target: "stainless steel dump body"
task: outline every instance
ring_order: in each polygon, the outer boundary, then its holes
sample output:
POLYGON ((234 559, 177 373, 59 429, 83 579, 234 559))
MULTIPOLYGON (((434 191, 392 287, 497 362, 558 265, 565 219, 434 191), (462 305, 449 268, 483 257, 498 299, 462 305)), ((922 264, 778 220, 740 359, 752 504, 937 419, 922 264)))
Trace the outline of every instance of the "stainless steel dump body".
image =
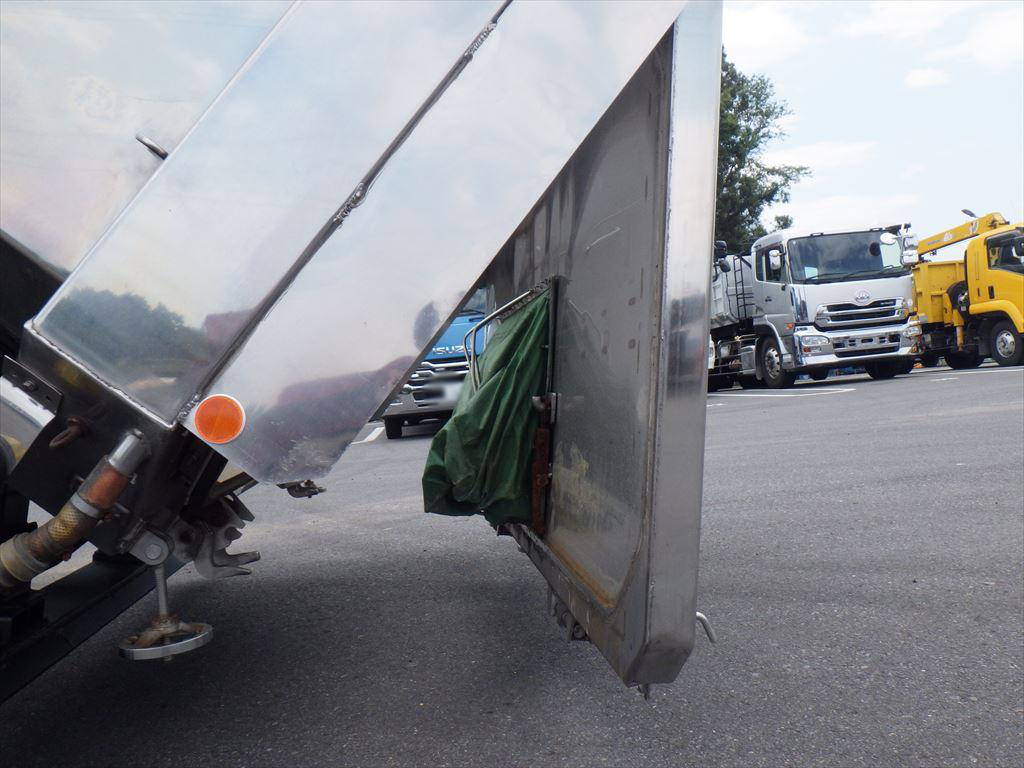
POLYGON ((422 327, 437 334, 477 284, 489 284, 504 298, 553 276, 559 279, 553 382, 558 397, 547 535, 517 525, 512 532, 549 581, 552 592, 629 685, 672 681, 694 645, 705 404, 709 263, 712 241, 721 41, 721 5, 704 2, 295 3, 286 12, 27 329, 20 358, 82 403, 102 391, 104 406, 125 422, 136 418, 158 448, 146 471, 197 430, 194 407, 206 396, 226 393, 242 404, 247 419, 239 437, 213 448, 258 481, 282 483, 324 476, 370 416, 406 378, 423 353, 422 327))

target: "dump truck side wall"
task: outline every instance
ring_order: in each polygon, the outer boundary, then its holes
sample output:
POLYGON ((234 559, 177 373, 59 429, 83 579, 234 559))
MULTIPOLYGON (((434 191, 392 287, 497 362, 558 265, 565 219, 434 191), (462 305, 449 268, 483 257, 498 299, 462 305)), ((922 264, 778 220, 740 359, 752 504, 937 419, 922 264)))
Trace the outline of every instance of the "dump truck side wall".
POLYGON ((946 261, 944 262, 923 262, 913 267, 913 277, 916 311, 922 325, 938 323, 950 325, 954 323, 953 309, 947 291, 954 284, 965 279, 965 265, 959 261, 946 261))

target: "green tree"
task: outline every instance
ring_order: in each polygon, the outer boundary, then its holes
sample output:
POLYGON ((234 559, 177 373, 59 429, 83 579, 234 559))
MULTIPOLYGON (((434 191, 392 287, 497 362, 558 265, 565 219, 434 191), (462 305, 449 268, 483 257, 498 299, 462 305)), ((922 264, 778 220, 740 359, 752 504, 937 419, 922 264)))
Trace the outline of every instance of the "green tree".
MULTIPOLYGON (((720 116, 718 168, 718 190, 715 227, 717 240, 726 240, 730 252, 736 252, 767 232, 760 220, 765 208, 775 203, 788 202, 791 185, 811 172, 802 166, 768 166, 761 161, 764 148, 769 141, 785 134, 778 126, 779 119, 790 113, 788 105, 777 97, 771 80, 764 75, 745 75, 729 62, 723 50, 720 116)), ((775 221, 776 228, 792 225, 792 217, 779 215, 775 221)))

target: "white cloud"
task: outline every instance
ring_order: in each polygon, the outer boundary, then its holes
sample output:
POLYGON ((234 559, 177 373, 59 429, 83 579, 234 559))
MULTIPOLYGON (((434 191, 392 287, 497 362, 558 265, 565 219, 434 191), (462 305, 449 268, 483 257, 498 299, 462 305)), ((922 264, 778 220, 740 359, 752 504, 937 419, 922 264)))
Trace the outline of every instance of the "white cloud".
POLYGON ((723 45, 731 61, 740 69, 746 71, 763 69, 765 65, 796 55, 804 48, 811 39, 800 19, 801 10, 806 10, 808 3, 779 2, 730 2, 725 5, 723 16, 723 45))
POLYGON ((792 203, 771 207, 762 218, 770 222, 775 215, 787 214, 793 217, 795 226, 820 230, 884 225, 911 220, 908 216, 910 209, 918 203, 918 196, 910 194, 882 195, 867 194, 863 195, 838 195, 810 198, 805 202, 796 201, 792 203))
POLYGON ((904 83, 907 87, 914 88, 926 88, 945 84, 949 82, 949 75, 943 70, 935 68, 917 68, 909 71, 904 79, 904 83))
POLYGON ((930 168, 933 167, 926 163, 915 163, 906 167, 901 171, 899 173, 899 178, 903 181, 910 181, 918 178, 930 168))
POLYGON ((777 127, 784 132, 788 132, 791 128, 800 122, 800 117, 795 114, 787 114, 777 118, 776 123, 777 127))
POLYGON ((830 141, 826 140, 799 146, 782 148, 765 152, 761 161, 769 165, 803 165, 809 167, 813 173, 836 168, 858 165, 871 159, 876 153, 877 145, 870 141, 830 141))
POLYGON ((906 39, 923 36, 937 30, 953 17, 969 10, 977 11, 980 5, 976 0, 967 1, 963 0, 886 0, 869 3, 865 11, 862 5, 853 6, 857 15, 846 27, 847 34, 855 36, 877 35, 898 39, 906 39))
POLYGON ((1000 71, 1024 61, 1024 50, 1021 43, 1022 32, 1024 28, 1024 4, 1016 3, 1000 4, 999 10, 982 15, 974 24, 965 38, 955 45, 939 47, 929 56, 929 60, 973 63, 989 70, 1000 71))

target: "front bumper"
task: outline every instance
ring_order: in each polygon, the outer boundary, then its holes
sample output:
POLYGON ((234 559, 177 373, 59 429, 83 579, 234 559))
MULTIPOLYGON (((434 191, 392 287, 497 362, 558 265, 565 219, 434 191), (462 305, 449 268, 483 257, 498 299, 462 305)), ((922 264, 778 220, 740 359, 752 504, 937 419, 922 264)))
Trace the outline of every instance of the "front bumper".
POLYGON ((457 394, 450 397, 433 398, 420 401, 415 400, 412 393, 400 393, 386 408, 383 415, 385 418, 402 417, 422 419, 437 418, 449 414, 453 411, 458 398, 457 394))
POLYGON ((468 366, 464 357, 443 360, 423 361, 397 395, 388 405, 383 414, 385 418, 400 417, 420 419, 435 418, 447 415, 454 410, 468 366))
POLYGON ((794 344, 798 366, 805 367, 859 365, 873 360, 898 358, 905 359, 918 354, 921 336, 919 323, 908 322, 900 325, 837 331, 821 331, 811 328, 805 333, 798 332, 794 337, 794 344), (827 344, 816 346, 805 346, 801 340, 807 336, 828 338, 827 344))

